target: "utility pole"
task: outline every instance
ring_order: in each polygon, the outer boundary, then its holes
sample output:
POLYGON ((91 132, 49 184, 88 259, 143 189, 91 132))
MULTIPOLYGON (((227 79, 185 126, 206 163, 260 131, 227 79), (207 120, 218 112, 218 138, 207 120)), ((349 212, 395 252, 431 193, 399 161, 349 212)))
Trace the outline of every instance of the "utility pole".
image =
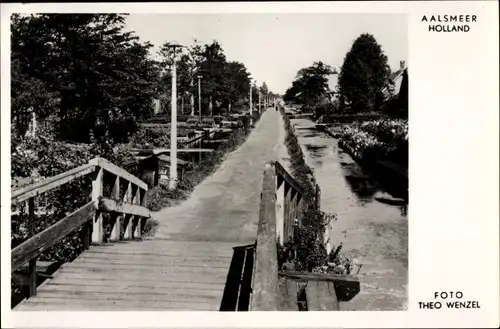
POLYGON ((172 74, 171 107, 171 129, 170 166, 170 170, 169 189, 172 190, 176 189, 178 181, 177 164, 177 89, 176 56, 176 52, 177 48, 182 48, 182 45, 174 44, 167 46, 173 49, 172 68, 172 74))
POLYGON ((261 92, 259 89, 259 113, 261 113, 261 92))
POLYGON ((202 76, 199 75, 197 76, 198 80, 198 111, 200 123, 201 123, 202 118, 201 111, 201 80, 202 76))
POLYGON ((250 123, 252 123, 252 90, 253 92, 252 80, 250 80, 250 86, 249 103, 249 111, 250 119, 250 123))

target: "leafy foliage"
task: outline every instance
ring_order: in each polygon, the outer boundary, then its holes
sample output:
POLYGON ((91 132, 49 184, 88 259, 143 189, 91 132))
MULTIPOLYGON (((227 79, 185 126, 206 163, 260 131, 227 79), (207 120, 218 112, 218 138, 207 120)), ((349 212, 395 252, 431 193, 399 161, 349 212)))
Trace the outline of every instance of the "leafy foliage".
POLYGON ((363 112, 376 111, 380 110, 386 98, 384 90, 392 91, 393 87, 393 83, 390 78, 390 67, 388 66, 387 57, 383 52, 381 47, 372 35, 368 34, 361 34, 354 42, 350 50, 345 57, 338 80, 338 92, 341 97, 342 103, 346 105, 346 109, 351 112, 363 112))
MULTIPOLYGON (((64 139, 88 142, 91 129, 99 137, 105 134, 113 121, 151 116, 152 109, 152 97, 156 94, 157 74, 157 63, 147 57, 151 44, 139 42, 132 32, 124 32, 125 15, 117 14, 41 14, 28 16, 14 15, 11 22, 12 38, 12 50, 11 57, 13 64, 12 118, 19 126, 18 130, 21 134, 26 127, 25 118, 32 107, 41 119, 49 114, 56 114, 59 120, 58 136, 64 139), (100 131, 96 126, 105 127, 100 131)), ((129 132, 125 129, 114 129, 112 138, 120 138, 129 132)))
POLYGON ((283 98, 285 102, 294 102, 303 105, 311 105, 316 103, 322 99, 329 92, 328 81, 328 76, 333 72, 331 67, 320 61, 319 62, 315 62, 310 66, 299 70, 295 79, 292 83, 292 85, 285 93, 283 98))

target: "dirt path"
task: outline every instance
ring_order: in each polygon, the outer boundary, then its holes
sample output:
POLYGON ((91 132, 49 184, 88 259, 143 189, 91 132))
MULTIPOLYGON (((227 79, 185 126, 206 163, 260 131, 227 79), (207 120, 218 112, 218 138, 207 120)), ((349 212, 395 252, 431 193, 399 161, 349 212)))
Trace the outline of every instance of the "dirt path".
POLYGON ((177 206, 163 209, 152 216, 160 221, 160 226, 154 238, 205 241, 236 241, 244 243, 252 243, 256 237, 261 187, 265 163, 271 160, 278 160, 283 151, 282 142, 284 135, 282 120, 279 113, 271 109, 264 113, 245 143, 240 148, 229 154, 217 171, 196 187, 189 199, 177 206))

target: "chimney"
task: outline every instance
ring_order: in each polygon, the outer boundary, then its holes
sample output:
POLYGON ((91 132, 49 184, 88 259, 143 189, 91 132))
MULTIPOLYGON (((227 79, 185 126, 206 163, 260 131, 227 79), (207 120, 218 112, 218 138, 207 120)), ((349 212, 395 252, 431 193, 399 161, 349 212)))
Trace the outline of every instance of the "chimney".
POLYGON ((400 61, 400 68, 401 70, 405 69, 405 61, 400 61))

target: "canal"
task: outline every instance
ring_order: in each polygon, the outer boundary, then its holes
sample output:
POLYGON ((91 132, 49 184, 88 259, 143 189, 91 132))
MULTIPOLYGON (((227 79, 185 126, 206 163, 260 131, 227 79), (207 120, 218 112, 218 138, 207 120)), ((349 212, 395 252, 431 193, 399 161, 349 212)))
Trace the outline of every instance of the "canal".
POLYGON ((342 253, 353 257, 361 267, 358 274, 361 282, 361 292, 349 302, 340 303, 341 310, 363 310, 367 311, 384 310, 405 310, 407 302, 408 266, 408 221, 405 207, 389 204, 379 201, 391 197, 370 174, 365 171, 347 154, 338 147, 337 139, 317 130, 314 122, 308 119, 291 119, 308 164, 313 169, 317 182, 321 188, 321 207, 324 212, 336 214, 336 219, 331 224, 329 235, 332 249, 342 243, 342 253))

